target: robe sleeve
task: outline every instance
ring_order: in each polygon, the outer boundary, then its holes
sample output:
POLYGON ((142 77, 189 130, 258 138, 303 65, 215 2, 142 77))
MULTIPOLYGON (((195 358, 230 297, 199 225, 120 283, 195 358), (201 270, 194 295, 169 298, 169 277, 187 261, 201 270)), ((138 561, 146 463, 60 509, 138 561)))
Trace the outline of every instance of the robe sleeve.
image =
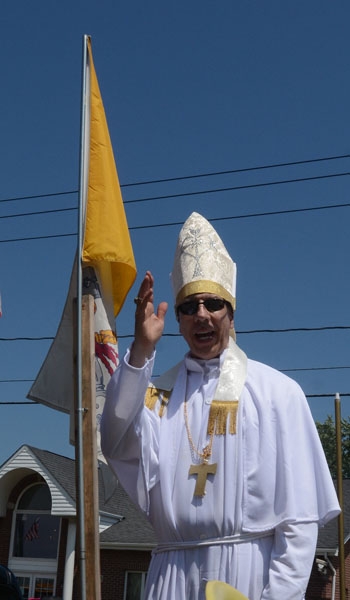
POLYGON ((149 491, 156 483, 159 477, 158 473, 159 419, 155 411, 151 411, 144 406, 144 399, 151 375, 154 361, 154 356, 141 368, 132 367, 128 362, 129 350, 112 376, 107 388, 106 400, 101 422, 101 445, 102 451, 108 463, 133 501, 138 504, 147 514, 149 507, 149 491))
POLYGON ((273 529, 284 522, 317 522, 321 527, 340 513, 340 509, 336 493, 316 427, 305 396, 297 383, 281 373, 254 361, 249 361, 248 375, 244 392, 242 396, 243 410, 244 484, 243 527, 246 531, 252 531, 273 529))
POLYGON ((317 541, 318 529, 317 523, 300 523, 296 524, 286 523, 276 528, 274 542, 270 562, 268 583, 265 587, 260 600, 275 600, 278 598, 285 600, 301 600, 304 598, 310 575, 315 554, 317 541))

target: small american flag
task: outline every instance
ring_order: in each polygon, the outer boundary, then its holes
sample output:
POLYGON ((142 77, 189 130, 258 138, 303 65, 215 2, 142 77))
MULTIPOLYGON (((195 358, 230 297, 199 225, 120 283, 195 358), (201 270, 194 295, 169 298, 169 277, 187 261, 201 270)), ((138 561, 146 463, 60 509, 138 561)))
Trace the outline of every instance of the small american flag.
POLYGON ((25 541, 32 541, 36 539, 39 539, 39 518, 36 518, 30 528, 27 532, 25 536, 25 541))

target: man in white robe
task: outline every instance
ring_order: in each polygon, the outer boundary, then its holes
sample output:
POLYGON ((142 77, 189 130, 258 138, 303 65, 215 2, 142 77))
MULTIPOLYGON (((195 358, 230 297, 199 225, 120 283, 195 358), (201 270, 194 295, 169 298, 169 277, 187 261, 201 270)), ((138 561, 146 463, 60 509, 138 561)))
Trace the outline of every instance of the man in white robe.
POLYGON ((156 345, 162 334, 167 306, 163 301, 154 311, 154 281, 151 273, 147 272, 136 299, 135 340, 109 383, 101 428, 102 450, 129 495, 147 515, 155 530, 159 544, 153 554, 147 578, 145 598, 149 600, 203 600, 208 580, 221 580, 236 588, 251 600, 301 600, 304 596, 314 558, 318 528, 339 513, 339 505, 316 429, 304 393, 293 380, 263 364, 247 359, 233 339, 236 267, 216 232, 200 214, 192 213, 180 233, 172 274, 176 312, 181 332, 189 346, 189 352, 178 366, 151 383, 156 345))

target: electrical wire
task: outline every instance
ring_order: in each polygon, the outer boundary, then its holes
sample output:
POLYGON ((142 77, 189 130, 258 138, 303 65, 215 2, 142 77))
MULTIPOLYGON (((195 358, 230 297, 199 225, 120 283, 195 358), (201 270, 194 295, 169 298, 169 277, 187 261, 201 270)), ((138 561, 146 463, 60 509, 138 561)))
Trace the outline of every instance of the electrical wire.
MULTIPOLYGON (((278 370, 283 373, 292 372, 307 372, 318 371, 341 370, 350 370, 350 365, 348 366, 343 366, 321 367, 302 367, 290 368, 286 369, 280 368, 278 370)), ((0 379, 0 383, 32 383, 36 380, 32 379, 18 379, 14 378, 12 379, 0 379)))
MULTIPOLYGON (((240 219, 249 218, 255 218, 267 216, 272 216, 286 214, 335 209, 349 207, 350 203, 341 203, 337 204, 312 207, 307 207, 296 209, 289 209, 274 211, 268 211, 257 213, 219 217, 209 219, 211 222, 240 219)), ((71 207, 71 208, 24 213, 17 215, 13 215, 1 216, 0 219, 13 218, 27 216, 33 216, 68 211, 77 210, 77 207, 71 207)), ((129 230, 135 230, 162 227, 178 226, 182 224, 182 222, 173 222, 171 223, 155 224, 129 227, 129 230)), ((40 237, 33 237, 31 238, 23 238, 19 240, 18 239, 0 240, 0 243, 37 239, 43 239, 40 237)), ((61 237, 60 234, 54 234, 49 237, 61 237)), ((77 234, 71 233, 70 235, 75 235, 77 234)))
POLYGON ((1 199, 0 198, 0 203, 15 202, 13 201, 25 200, 36 199, 52 197, 59 196, 75 194, 79 193, 78 192, 78 190, 70 190, 72 191, 59 192, 47 193, 43 194, 31 195, 16 197, 1 199))
POLYGON ((128 200, 124 201, 124 204, 138 203, 142 203, 156 200, 175 199, 177 198, 194 196, 206 194, 220 193, 230 191, 234 191, 250 189, 280 185, 303 182, 327 179, 338 177, 349 176, 350 172, 342 172, 344 173, 339 173, 290 179, 268 182, 263 182, 252 184, 248 184, 223 188, 219 188, 174 194, 169 194, 158 196, 154 196, 132 200, 128 200))
MULTIPOLYGON (((126 183, 119 187, 124 188, 137 186, 152 185, 162 183, 191 180, 195 179, 202 178, 247 172, 251 172, 259 170, 266 170, 285 167, 305 165, 308 164, 346 159, 350 158, 350 154, 345 154, 341 155, 335 155, 327 157, 321 157, 309 159, 269 164, 219 171, 183 176, 178 176, 174 177, 126 183)), ((16 197, 4 199, 0 199, 0 203, 7 202, 56 196, 63 195, 77 194, 79 190, 69 190, 71 191, 33 195, 16 197)))
MULTIPOLYGON (((245 330, 237 331, 238 335, 256 334, 265 333, 278 333, 301 332, 327 331, 338 330, 349 330, 350 326, 336 325, 338 326, 307 327, 274 329, 263 329, 245 330)), ((43 336, 37 337, 34 336, 30 337, 0 337, 0 342, 33 341, 43 341, 47 340, 52 341, 55 336, 43 336)), ((178 337, 182 337, 182 333, 167 333, 163 333, 163 337, 168 337, 173 338, 178 337)), ((133 338, 134 334, 130 334, 118 335, 118 339, 126 339, 133 338)))
MULTIPOLYGON (((43 404, 37 401, 6 401, 4 402, 0 402, 0 405, 39 405, 43 406, 43 404)), ((310 399, 315 398, 333 398, 335 397, 335 393, 326 393, 322 394, 305 394, 305 397, 310 399)), ((345 392, 347 393, 339 393, 340 397, 340 398, 349 397, 350 397, 350 391, 349 393, 345 392)), ((347 418, 350 419, 350 417, 347 418)))
POLYGON ((350 154, 343 155, 326 157, 322 157, 314 159, 310 159, 270 164, 257 166, 234 169, 186 176, 166 178, 155 180, 143 181, 132 183, 123 184, 121 187, 143 186, 144 185, 164 183, 200 178, 233 174, 256 171, 257 170, 264 170, 285 167, 296 166, 327 161, 337 160, 350 158, 350 154))
POLYGON ((53 214, 71 211, 77 211, 79 207, 75 206, 77 207, 70 207, 58 209, 54 209, 41 211, 36 211, 32 212, 22 213, 8 215, 4 215, 0 216, 0 219, 7 219, 25 217, 31 216, 35 216, 47 214, 53 214))
MULTIPOLYGON (((254 218, 304 212, 335 209, 349 207, 350 203, 343 203, 345 204, 330 205, 297 209, 289 209, 277 211, 269 211, 261 213, 255 213, 222 217, 215 217, 207 220, 212 222, 232 220, 250 218, 254 218)), ((7 243, 38 240, 45 239, 51 239, 55 238, 76 236, 78 233, 69 233, 65 234, 54 234, 42 236, 33 236, 25 238, 12 238, 5 240, 0 240, 0 243, 7 243)), ((181 226, 183 221, 178 222, 164 223, 136 226, 129 227, 129 231, 132 231, 164 227, 181 226)))

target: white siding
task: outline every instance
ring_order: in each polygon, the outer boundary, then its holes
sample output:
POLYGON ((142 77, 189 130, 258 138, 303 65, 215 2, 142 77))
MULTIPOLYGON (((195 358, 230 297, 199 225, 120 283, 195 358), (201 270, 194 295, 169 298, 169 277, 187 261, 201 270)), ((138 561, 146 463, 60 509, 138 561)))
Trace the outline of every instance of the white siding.
POLYGON ((7 498, 13 486, 27 474, 34 472, 40 474, 46 482, 50 490, 52 501, 52 514, 63 516, 75 516, 76 512, 75 503, 67 493, 58 483, 49 472, 33 454, 27 446, 22 446, 3 466, 0 470, 0 515, 4 515, 6 511, 7 498))

